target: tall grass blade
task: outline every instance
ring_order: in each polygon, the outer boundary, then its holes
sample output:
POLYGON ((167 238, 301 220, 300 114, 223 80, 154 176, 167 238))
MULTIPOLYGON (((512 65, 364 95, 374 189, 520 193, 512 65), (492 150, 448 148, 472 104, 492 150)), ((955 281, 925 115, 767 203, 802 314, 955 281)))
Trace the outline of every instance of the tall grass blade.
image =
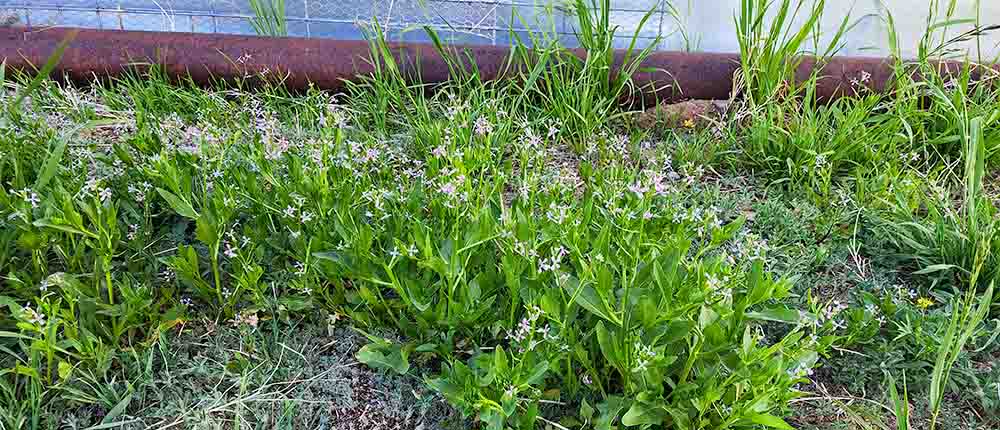
POLYGON ((284 37, 288 35, 287 28, 287 18, 284 0, 249 0, 249 4, 254 14, 250 21, 258 35, 262 36, 279 37, 284 37))

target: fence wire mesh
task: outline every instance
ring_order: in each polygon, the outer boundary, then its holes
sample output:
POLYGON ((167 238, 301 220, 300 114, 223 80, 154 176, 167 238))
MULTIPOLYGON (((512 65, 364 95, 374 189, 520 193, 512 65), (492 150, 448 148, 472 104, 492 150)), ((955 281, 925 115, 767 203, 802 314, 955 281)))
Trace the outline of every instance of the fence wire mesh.
MULTIPOLYGON (((424 26, 434 29, 444 40, 454 43, 490 44, 510 44, 513 37, 524 36, 528 30, 543 29, 564 38, 566 43, 573 44, 574 20, 569 12, 556 4, 515 0, 285 0, 285 11, 289 36, 359 39, 364 37, 362 29, 376 20, 392 40, 428 41, 424 26)), ((255 16, 247 0, 0 0, 0 25, 17 25, 29 27, 62 26, 108 29, 244 34, 256 34, 250 20, 255 16)), ((611 14, 621 44, 626 45, 645 14, 652 10, 652 15, 639 34, 639 44, 646 47, 662 36, 659 48, 676 38, 680 24, 678 11, 663 0, 613 0, 611 14)))

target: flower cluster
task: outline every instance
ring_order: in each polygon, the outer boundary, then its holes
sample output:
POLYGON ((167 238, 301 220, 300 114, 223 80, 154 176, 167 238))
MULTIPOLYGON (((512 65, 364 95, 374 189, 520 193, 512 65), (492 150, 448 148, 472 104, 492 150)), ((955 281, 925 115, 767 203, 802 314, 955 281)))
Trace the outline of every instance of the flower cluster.
POLYGON ((36 325, 40 327, 46 325, 46 319, 44 314, 35 310, 29 306, 23 309, 23 314, 26 321, 30 324, 36 325))
POLYGON ((516 329, 512 332, 508 332, 508 338, 515 342, 520 343, 526 340, 532 333, 534 324, 544 313, 541 308, 535 305, 527 306, 527 316, 520 321, 516 329))
POLYGON ((257 328, 259 322, 259 318, 256 312, 242 312, 237 315, 231 323, 235 326, 239 326, 244 325, 248 326, 252 328, 257 328))
POLYGON ((558 246, 553 251, 550 257, 539 261, 539 272, 544 272, 548 271, 557 272, 560 268, 561 262, 564 256, 568 254, 568 252, 563 246, 558 246))
POLYGON ((636 364, 631 371, 635 373, 641 373, 646 371, 651 363, 657 356, 656 351, 651 347, 636 341, 634 345, 635 357, 636 364))

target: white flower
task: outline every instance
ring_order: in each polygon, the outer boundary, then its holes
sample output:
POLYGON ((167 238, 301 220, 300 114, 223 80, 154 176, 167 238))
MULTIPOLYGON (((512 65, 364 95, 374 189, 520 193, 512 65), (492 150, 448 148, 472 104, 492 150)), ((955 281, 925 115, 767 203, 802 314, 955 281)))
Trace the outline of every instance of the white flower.
POLYGON ((629 191, 634 193, 638 197, 642 197, 648 190, 648 188, 644 186, 638 181, 628 186, 629 191))
POLYGON ((474 127, 475 127, 475 132, 477 135, 484 136, 490 134, 493 130, 494 127, 485 116, 481 116, 476 119, 474 127))
POLYGON ((707 285, 710 290, 716 290, 720 287, 721 283, 719 279, 712 274, 709 274, 706 279, 706 281, 707 285))
POLYGON ((37 208, 40 201, 38 194, 27 188, 26 188, 21 191, 24 197, 24 201, 30 204, 32 208, 37 208))
POLYGON ((99 195, 101 202, 105 202, 112 197, 112 193, 111 189, 108 188, 104 188, 100 190, 99 195))
POLYGON ((314 214, 308 211, 303 211, 302 213, 301 211, 300 219, 303 224, 307 223, 313 220, 314 216, 314 214))
POLYGON ((288 205, 284 211, 285 216, 289 218, 295 218, 295 216, 297 209, 298 208, 288 205))
POLYGON ((828 164, 825 154, 817 154, 815 158, 815 168, 817 169, 821 169, 825 168, 828 164))
POLYGON ((30 307, 25 307, 24 310, 25 317, 29 323, 38 325, 40 326, 45 325, 46 322, 44 314, 36 311, 30 307))
POLYGON ((305 274, 306 272, 306 267, 304 263, 300 262, 296 262, 294 265, 295 269, 296 267, 295 275, 297 276, 301 276, 305 274))
POLYGON ((555 125, 550 125, 550 126, 547 133, 547 137, 550 139, 556 136, 560 131, 555 125))

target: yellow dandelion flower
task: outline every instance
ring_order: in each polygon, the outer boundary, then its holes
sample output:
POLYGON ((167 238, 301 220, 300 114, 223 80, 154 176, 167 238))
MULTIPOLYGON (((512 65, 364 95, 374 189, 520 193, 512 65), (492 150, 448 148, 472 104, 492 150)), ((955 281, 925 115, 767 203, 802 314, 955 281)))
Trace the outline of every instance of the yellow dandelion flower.
POLYGON ((934 305, 934 301, 932 299, 925 297, 919 297, 916 302, 916 306, 920 308, 925 310, 934 305))
POLYGON ((687 128, 694 128, 695 126, 695 122, 693 119, 689 118, 683 122, 683 126, 687 128))

